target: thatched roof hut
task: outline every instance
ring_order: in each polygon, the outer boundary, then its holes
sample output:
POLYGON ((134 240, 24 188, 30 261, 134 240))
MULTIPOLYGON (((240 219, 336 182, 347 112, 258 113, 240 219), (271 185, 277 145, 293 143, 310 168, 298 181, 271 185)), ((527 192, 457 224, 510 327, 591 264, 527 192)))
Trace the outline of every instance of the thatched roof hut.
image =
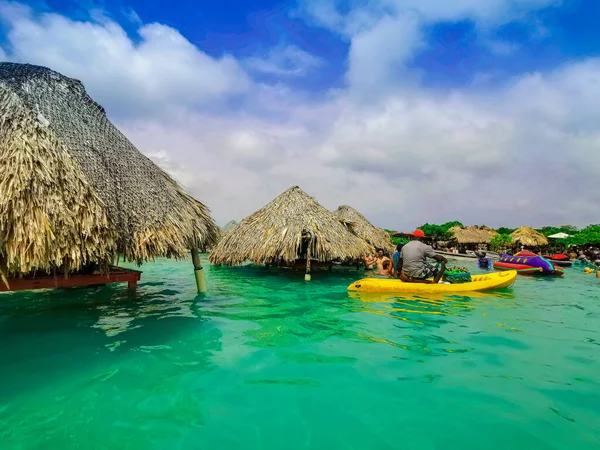
POLYGON ((532 228, 526 226, 522 226, 510 235, 512 239, 514 244, 521 245, 529 247, 543 247, 549 245, 547 238, 543 234, 538 232, 532 228))
POLYGON ((238 222, 234 220, 232 220, 222 227, 221 228, 221 232, 224 234, 236 228, 238 224, 238 222))
POLYGON ((136 149, 132 144, 107 118, 104 109, 88 96, 82 83, 46 68, 25 64, 0 63, 0 221, 0 268, 5 275, 77 271, 91 262, 106 265, 112 262, 118 251, 128 260, 140 263, 158 256, 185 257, 188 248, 205 248, 218 238, 218 228, 209 215, 208 208, 187 194, 172 178, 136 149))
POLYGON ((487 227, 481 226, 482 227, 474 226, 460 227, 456 226, 449 229, 449 231, 452 235, 454 240, 460 244, 489 244, 492 238, 498 234, 497 232, 487 227))
POLYGON ((359 237, 367 242, 376 248, 381 248, 386 252, 391 254, 394 250, 394 246, 391 243, 389 233, 384 230, 373 225, 359 212, 355 209, 346 205, 338 207, 334 212, 334 215, 350 224, 354 233, 359 237))
POLYGON ((350 225, 342 221, 295 185, 284 192, 260 210, 242 220, 233 233, 227 233, 212 251, 210 257, 211 263, 219 265, 238 265, 248 260, 256 264, 273 264, 290 263, 303 258, 326 262, 338 260, 343 261, 357 260, 374 249, 365 241, 356 236, 350 229, 350 225))

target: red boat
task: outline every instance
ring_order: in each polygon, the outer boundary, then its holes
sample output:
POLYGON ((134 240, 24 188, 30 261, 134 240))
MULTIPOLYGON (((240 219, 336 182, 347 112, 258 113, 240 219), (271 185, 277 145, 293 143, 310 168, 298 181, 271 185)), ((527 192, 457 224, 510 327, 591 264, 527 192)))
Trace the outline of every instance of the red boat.
POLYGON ((543 257, 549 260, 550 260, 552 264, 557 265, 563 267, 568 267, 572 266, 572 262, 567 255, 561 254, 555 254, 550 256, 545 256, 543 257))

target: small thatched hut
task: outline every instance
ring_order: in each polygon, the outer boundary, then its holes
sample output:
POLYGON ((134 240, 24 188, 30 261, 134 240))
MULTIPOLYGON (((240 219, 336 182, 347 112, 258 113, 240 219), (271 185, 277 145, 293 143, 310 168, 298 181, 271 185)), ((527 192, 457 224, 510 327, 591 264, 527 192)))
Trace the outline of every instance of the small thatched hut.
POLYGON ((510 235, 514 245, 522 245, 526 247, 545 247, 549 245, 547 238, 543 234, 538 232, 532 228, 526 226, 522 226, 510 235))
POLYGON ((390 256, 394 251, 394 247, 391 243, 389 233, 384 230, 373 225, 359 212, 355 209, 346 205, 338 207, 334 212, 335 215, 342 220, 348 222, 351 226, 352 231, 359 237, 367 242, 376 248, 382 249, 390 256))
POLYGON ((305 260, 307 275, 310 271, 311 260, 322 262, 340 261, 345 262, 359 260, 363 255, 373 252, 373 247, 350 231, 350 225, 341 220, 295 185, 284 192, 260 210, 242 220, 232 233, 226 234, 211 253, 210 260, 215 265, 237 265, 249 260, 255 264, 290 265, 299 260, 305 260))
POLYGON ((4 278, 61 273, 67 274, 84 270, 91 265, 106 269, 121 253, 126 260, 142 263, 158 256, 186 257, 188 249, 204 249, 217 239, 219 230, 211 218, 207 207, 187 194, 172 178, 136 149, 131 143, 108 119, 103 108, 89 97, 81 82, 66 77, 47 68, 24 64, 0 63, 0 209, 0 270, 4 278))
POLYGON ((498 234, 497 232, 487 227, 481 226, 482 227, 474 226, 460 227, 456 226, 449 229, 449 231, 452 235, 452 241, 455 241, 459 245, 465 247, 471 247, 489 244, 492 238, 498 234))

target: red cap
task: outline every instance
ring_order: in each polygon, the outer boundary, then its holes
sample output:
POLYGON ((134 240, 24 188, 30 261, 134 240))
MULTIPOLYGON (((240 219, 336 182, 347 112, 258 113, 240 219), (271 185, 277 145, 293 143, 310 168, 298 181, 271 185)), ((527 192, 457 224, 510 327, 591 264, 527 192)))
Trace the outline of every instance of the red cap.
POLYGON ((413 236, 421 238, 425 237, 425 235, 423 231, 419 229, 418 229, 413 232, 413 236))

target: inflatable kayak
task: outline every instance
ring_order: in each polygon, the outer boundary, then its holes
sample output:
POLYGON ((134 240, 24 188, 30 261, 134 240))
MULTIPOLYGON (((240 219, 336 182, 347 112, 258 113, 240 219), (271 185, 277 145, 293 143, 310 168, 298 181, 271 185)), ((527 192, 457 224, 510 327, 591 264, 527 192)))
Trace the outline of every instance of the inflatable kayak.
POLYGON ((356 281, 348 287, 348 291, 399 293, 405 292, 412 293, 456 293, 474 291, 482 291, 507 287, 511 286, 514 282, 517 275, 517 271, 508 271, 506 272, 501 272, 471 276, 472 282, 451 284, 415 283, 410 283, 404 282, 398 279, 386 278, 367 278, 356 281))
POLYGON ((515 270, 521 274, 526 274, 555 275, 560 276, 564 275, 564 269, 554 265, 548 260, 543 257, 527 251, 522 251, 513 256, 505 254, 501 257, 499 261, 493 264, 494 269, 503 271, 510 270, 515 270))

